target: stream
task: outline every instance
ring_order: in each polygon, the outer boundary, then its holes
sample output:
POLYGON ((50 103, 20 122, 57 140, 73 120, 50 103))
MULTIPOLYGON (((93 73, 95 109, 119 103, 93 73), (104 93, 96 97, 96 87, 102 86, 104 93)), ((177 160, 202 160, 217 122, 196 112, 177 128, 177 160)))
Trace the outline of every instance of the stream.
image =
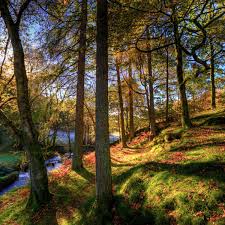
MULTIPOLYGON (((2 195, 6 193, 15 188, 17 188, 25 186, 29 183, 30 178, 29 171, 28 172, 24 172, 20 171, 19 174, 18 179, 8 186, 2 190, 0 191, 0 195, 2 195)), ((48 172, 49 172, 60 167, 62 165, 62 161, 61 157, 57 156, 54 157, 49 159, 45 161, 45 164, 48 172)))
MULTIPOLYGON (((6 193, 15 188, 17 188, 25 186, 29 183, 30 178, 29 171, 28 172, 24 172, 20 171, 17 180, 2 190, 0 192, 0 196, 6 193)), ((56 156, 54 157, 49 159, 45 161, 45 164, 48 172, 53 171, 51 170, 58 169, 62 164, 62 160, 60 156, 56 156)), ((68 141, 68 135, 63 131, 58 131, 57 136, 59 142, 63 143, 67 143, 68 141)), ((118 140, 119 138, 118 136, 111 134, 110 133, 109 140, 110 138, 110 143, 112 143, 118 140)), ((74 139, 74 133, 72 132, 70 132, 70 137, 73 141, 74 139)))

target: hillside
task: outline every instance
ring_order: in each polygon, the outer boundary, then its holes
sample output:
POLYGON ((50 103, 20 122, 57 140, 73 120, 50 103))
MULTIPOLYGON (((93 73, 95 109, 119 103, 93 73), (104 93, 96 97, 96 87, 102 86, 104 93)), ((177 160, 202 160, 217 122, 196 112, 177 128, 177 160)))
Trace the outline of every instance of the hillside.
MULTIPOLYGON (((225 111, 201 114, 193 119, 194 127, 188 130, 181 129, 174 124, 162 131, 158 137, 152 141, 148 141, 148 133, 142 133, 131 142, 128 148, 121 149, 120 144, 111 147, 114 201, 113 206, 113 224, 128 225, 166 224, 193 225, 211 224, 221 225, 225 224, 225 125, 221 122, 225 117, 225 111)), ((71 160, 65 160, 61 169, 52 172, 50 178, 50 191, 54 195, 53 200, 47 207, 35 214, 24 210, 29 192, 28 188, 18 189, 0 197, 0 225, 11 225, 46 224, 50 225, 95 224, 99 222, 95 214, 95 157, 93 152, 85 155, 85 169, 77 172, 71 171, 71 160)))

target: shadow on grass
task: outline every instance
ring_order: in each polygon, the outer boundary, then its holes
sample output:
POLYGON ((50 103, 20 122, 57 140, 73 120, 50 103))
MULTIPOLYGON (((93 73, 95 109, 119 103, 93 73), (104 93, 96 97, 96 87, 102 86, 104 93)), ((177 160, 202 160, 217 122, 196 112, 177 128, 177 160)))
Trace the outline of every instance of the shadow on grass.
POLYGON ((41 209, 37 212, 36 213, 28 212, 29 213, 30 221, 30 225, 58 225, 56 214, 57 211, 55 203, 53 199, 48 205, 41 209))
POLYGON ((114 167, 129 167, 134 166, 137 164, 125 163, 117 163, 111 162, 111 166, 114 167))
MULTIPOLYGON (((146 207, 145 202, 146 204, 147 191, 148 185, 146 184, 144 179, 140 177, 133 179, 131 179, 126 187, 124 195, 117 195, 114 197, 115 201, 114 221, 114 224, 145 225, 163 224, 164 225, 171 224, 171 218, 169 218, 165 210, 163 210, 157 207, 152 207, 150 206, 146 207)), ((132 168, 128 173, 129 174, 133 172, 132 168)))
POLYGON ((210 147, 214 146, 217 147, 221 146, 225 146, 225 141, 218 141, 214 140, 216 141, 207 142, 203 144, 197 143, 193 144, 189 144, 185 143, 183 146, 182 144, 174 147, 171 147, 170 152, 181 151, 191 151, 197 148, 204 147, 210 147))
MULTIPOLYGON (((151 177, 157 176, 157 173, 166 171, 168 174, 160 176, 159 184, 163 183, 167 184, 170 178, 179 175, 190 177, 200 177, 199 181, 203 181, 206 180, 215 185, 214 182, 217 181, 219 185, 218 188, 222 189, 225 184, 225 172, 224 174, 225 163, 219 163, 215 161, 209 162, 195 162, 184 165, 182 164, 171 164, 156 162, 150 162, 145 164, 139 165, 128 170, 119 175, 114 178, 114 182, 117 186, 122 188, 123 196, 116 196, 116 211, 118 215, 122 218, 122 224, 135 224, 139 225, 152 224, 173 224, 174 220, 176 219, 169 215, 167 211, 174 210, 173 206, 168 205, 164 208, 152 207, 145 204, 146 195, 149 191, 147 191, 148 186, 148 182, 143 181, 148 173, 151 181, 151 177), (128 179, 130 181, 127 183, 128 179)), ((225 195, 222 195, 218 201, 223 201, 225 195)))
POLYGON ((194 121, 205 119, 207 119, 211 117, 216 118, 214 117, 222 116, 225 112, 225 110, 217 112, 216 113, 214 112, 209 112, 209 113, 198 116, 197 116, 191 119, 194 121))
POLYGON ((75 170, 75 172, 85 179, 91 183, 95 182, 95 178, 94 174, 89 171, 84 167, 83 168, 79 170, 75 170))
MULTIPOLYGON (((142 147, 134 146, 130 146, 125 150, 130 149, 133 154, 133 152, 135 153, 135 151, 133 151, 131 150, 142 150, 144 148, 142 147)), ((140 144, 142 144, 141 142, 140 144)))
POLYGON ((143 173, 147 173, 151 171, 155 172, 168 171, 174 174, 176 174, 188 176, 196 176, 200 177, 204 180, 210 179, 225 183, 225 175, 224 171, 225 167, 225 163, 220 163, 215 161, 211 161, 209 162, 196 162, 185 164, 174 164, 155 162, 149 162, 145 164, 139 165, 130 169, 119 175, 114 178, 114 181, 116 184, 120 184, 131 177, 134 173, 138 172, 139 169, 143 173))

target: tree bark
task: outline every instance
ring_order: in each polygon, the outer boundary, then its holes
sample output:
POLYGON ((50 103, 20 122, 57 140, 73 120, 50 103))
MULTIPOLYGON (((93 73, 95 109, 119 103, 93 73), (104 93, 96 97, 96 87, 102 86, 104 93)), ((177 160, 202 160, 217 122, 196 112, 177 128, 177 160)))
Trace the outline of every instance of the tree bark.
POLYGON ((110 211, 112 199, 112 186, 111 167, 111 163, 109 145, 109 138, 108 103, 108 5, 107 0, 97 0, 97 36, 96 40, 97 44, 96 61, 96 149, 96 195, 98 208, 102 219, 101 224, 107 224, 104 223, 105 215, 110 211))
MULTIPOLYGON (((149 97, 150 103, 150 119, 151 131, 154 138, 156 135, 156 126, 155 115, 154 98, 154 93, 153 80, 152 63, 152 54, 153 53, 149 52, 147 54, 148 71, 149 77, 148 82, 149 86, 149 90, 150 98, 149 97)), ((149 33, 147 28, 147 37, 149 40, 149 33)), ((151 47, 148 43, 148 49, 151 50, 151 47)))
POLYGON ((167 47, 166 52, 166 123, 168 123, 169 119, 169 52, 167 47))
MULTIPOLYGON (((148 113, 149 127, 149 131, 151 127, 150 121, 151 119, 150 105, 149 92, 149 91, 147 79, 145 75, 144 76, 143 80, 144 79, 143 83, 145 91, 145 93, 147 104, 148 113)), ((140 66, 140 73, 142 76, 142 70, 140 66)))
POLYGON ((191 122, 189 114, 189 110, 188 103, 186 95, 186 88, 183 76, 183 58, 182 53, 181 42, 178 27, 178 25, 175 18, 174 20, 174 28, 175 42, 177 58, 177 77, 179 88, 180 98, 181 102, 182 116, 181 120, 183 129, 184 128, 190 128, 191 126, 191 122))
POLYGON ((124 116, 124 112, 123 101, 122 92, 120 76, 120 70, 119 63, 116 59, 116 63, 117 79, 118 93, 119 101, 120 115, 120 119, 121 135, 122 147, 126 147, 126 136, 125 129, 124 116))
POLYGON ((81 19, 80 32, 79 49, 78 70, 77 92, 76 104, 76 108, 75 129, 75 145, 72 163, 72 169, 74 170, 81 169, 83 166, 82 160, 83 142, 84 137, 83 139, 84 129, 83 131, 84 123, 84 86, 85 68, 85 64, 86 42, 86 38, 87 16, 87 0, 82 0, 81 7, 81 19))
POLYGON ((22 132, 22 137, 21 137, 24 148, 27 152, 28 157, 29 161, 30 176, 31 182, 31 190, 29 199, 28 206, 34 209, 39 208, 42 204, 46 204, 50 199, 50 194, 48 188, 48 180, 46 168, 44 164, 44 160, 40 143, 38 141, 38 134, 35 128, 32 118, 30 104, 29 100, 28 85, 28 81, 26 73, 24 58, 24 54, 22 45, 19 34, 19 24, 15 23, 13 20, 7 5, 7 2, 3 0, 0 0, 0 7, 1 15, 6 25, 13 49, 14 65, 14 72, 16 79, 17 97, 17 101, 20 117, 22 132))
POLYGON ((215 77, 215 63, 214 54, 214 50, 213 45, 211 40, 210 45, 210 56, 211 54, 210 61, 210 69, 211 85, 211 107, 212 109, 216 109, 216 94, 215 77))
POLYGON ((129 84, 129 91, 128 95, 129 99, 129 137, 130 141, 133 139, 134 135, 134 116, 133 99, 133 90, 132 88, 133 84, 132 86, 133 81, 132 74, 132 65, 130 60, 129 62, 128 68, 129 82, 128 80, 129 84))

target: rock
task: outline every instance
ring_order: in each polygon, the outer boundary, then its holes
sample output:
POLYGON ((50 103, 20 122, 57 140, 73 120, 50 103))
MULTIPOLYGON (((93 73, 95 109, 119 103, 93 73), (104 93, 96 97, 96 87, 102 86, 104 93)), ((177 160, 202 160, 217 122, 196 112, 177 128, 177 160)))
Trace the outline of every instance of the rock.
POLYGON ((15 171, 3 177, 0 177, 0 191, 6 187, 11 184, 18 179, 19 173, 18 171, 15 171))

